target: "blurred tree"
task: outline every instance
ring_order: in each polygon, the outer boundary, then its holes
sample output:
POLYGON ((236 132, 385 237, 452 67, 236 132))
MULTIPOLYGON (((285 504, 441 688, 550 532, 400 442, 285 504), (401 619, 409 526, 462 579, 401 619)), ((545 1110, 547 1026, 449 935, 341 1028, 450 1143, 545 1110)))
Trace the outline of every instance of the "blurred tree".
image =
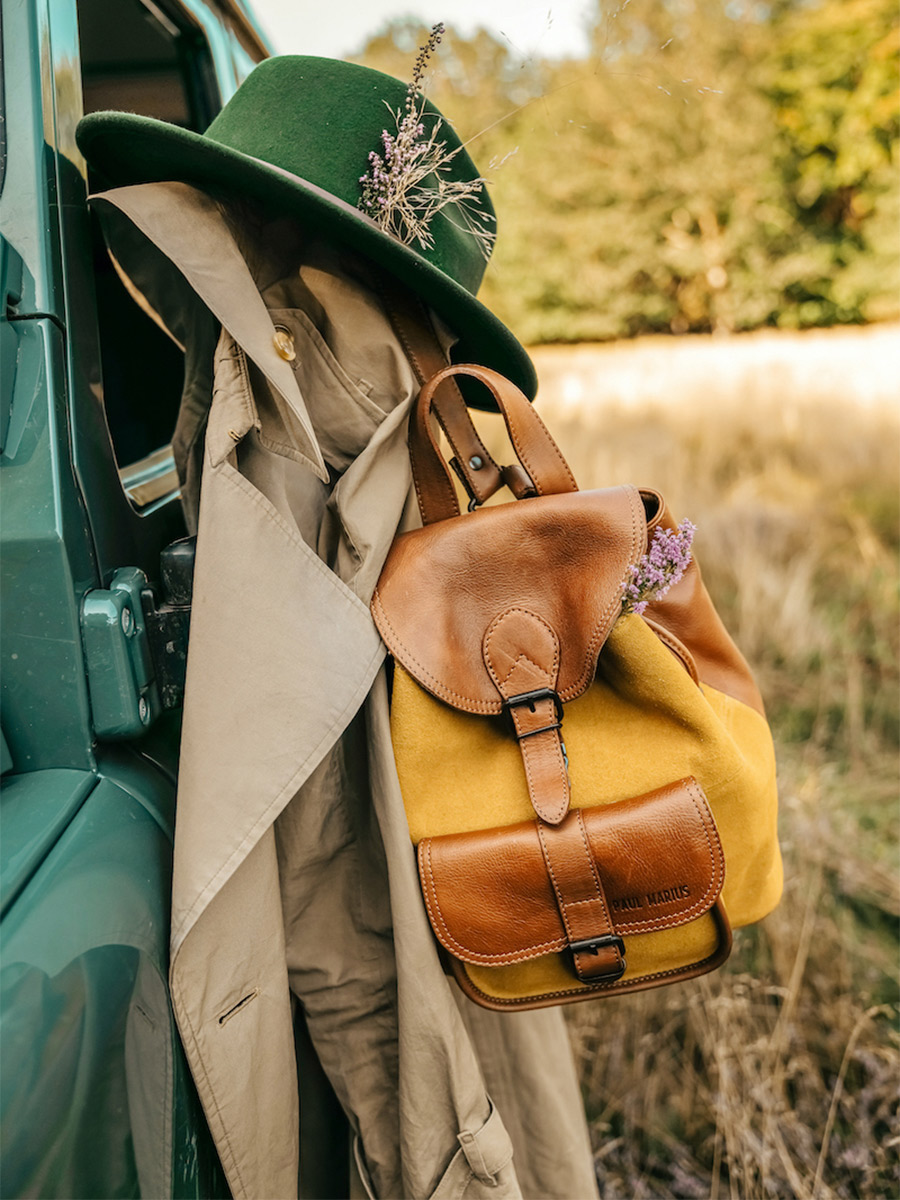
MULTIPOLYGON (((542 95, 546 87, 546 70, 542 61, 517 57, 508 46, 483 29, 477 30, 471 38, 463 38, 448 27, 426 76, 426 94, 451 120, 464 139, 478 135, 496 121, 502 121, 510 112, 542 95)), ((401 79, 409 77, 416 55, 428 38, 430 29, 414 18, 400 18, 388 22, 379 33, 369 40, 357 61, 401 79)))
MULTIPOLYGON (((655 332, 727 331, 771 324, 807 325, 891 315, 892 219, 897 197, 890 173, 897 154, 893 0, 777 0, 769 7, 744 0, 596 0, 590 58, 565 63, 523 59, 483 29, 467 40, 447 31, 426 90, 457 127, 489 181, 500 219, 500 237, 484 285, 483 298, 526 341, 580 341, 655 332)), ((428 29, 409 19, 392 23, 366 46, 361 60, 397 76, 406 77, 428 29)))
POLYGON ((812 237, 815 249, 788 288, 791 303, 784 312, 783 323, 808 325, 896 317, 900 304, 900 194, 900 108, 898 62, 900 43, 900 14, 895 0, 827 0, 814 8, 787 13, 777 27, 778 43, 770 64, 769 89, 776 105, 781 147, 781 165, 789 195, 801 227, 812 237))
POLYGON ((526 340, 581 340, 659 331, 734 330, 773 322, 781 302, 780 264, 790 249, 795 229, 772 152, 777 133, 772 107, 756 81, 767 50, 768 27, 731 5, 730 16, 719 0, 683 0, 677 5, 662 5, 656 0, 636 0, 620 8, 597 4, 590 62, 565 64, 554 71, 545 101, 520 115, 520 153, 493 183, 504 226, 485 296, 526 340))

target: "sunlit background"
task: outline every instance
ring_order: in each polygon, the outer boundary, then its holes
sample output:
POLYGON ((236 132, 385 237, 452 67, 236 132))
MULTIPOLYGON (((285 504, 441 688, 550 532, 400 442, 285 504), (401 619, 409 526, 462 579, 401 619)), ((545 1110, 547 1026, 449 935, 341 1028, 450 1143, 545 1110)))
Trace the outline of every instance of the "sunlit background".
POLYGON ((351 56, 405 79, 432 22, 449 26, 428 80, 428 93, 467 139, 500 214, 500 238, 481 295, 532 349, 540 379, 538 402, 584 488, 628 481, 662 488, 677 514, 696 520, 699 558, 717 604, 760 679, 776 738, 787 880, 783 904, 762 926, 741 932, 727 969, 690 985, 578 1007, 572 1018, 600 1180, 606 1200, 719 1196, 883 1199, 897 1194, 897 925, 898 629, 900 329, 897 7, 895 0, 642 0, 627 3, 479 4, 449 0, 414 17, 387 3, 317 5, 257 0, 255 6, 277 51, 351 56))
POLYGON ((467 38, 482 26, 521 55, 537 54, 546 57, 580 56, 587 52, 591 5, 589 0, 542 0, 538 2, 507 0, 434 0, 426 4, 406 3, 402 0, 346 0, 326 6, 311 0, 255 0, 253 7, 277 54, 300 53, 342 58, 358 54, 368 40, 389 22, 415 15, 424 26, 442 21, 467 38))
POLYGON ((406 78, 431 24, 441 19, 448 29, 426 80, 428 93, 464 137, 490 186, 500 218, 500 237, 483 296, 528 343, 609 339, 646 333, 729 332, 762 328, 806 328, 896 319, 900 313, 898 288, 897 11, 893 0, 643 0, 481 5, 472 0, 451 0, 416 17, 390 1, 324 6, 263 0, 254 6, 277 51, 346 55, 406 78))

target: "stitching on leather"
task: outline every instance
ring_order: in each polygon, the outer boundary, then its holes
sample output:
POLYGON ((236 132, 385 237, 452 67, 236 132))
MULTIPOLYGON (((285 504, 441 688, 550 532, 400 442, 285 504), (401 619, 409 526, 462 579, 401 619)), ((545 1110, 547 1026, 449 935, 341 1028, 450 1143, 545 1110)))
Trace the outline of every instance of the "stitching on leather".
MULTIPOLYGON (((483 458, 486 465, 492 465, 499 476, 499 467, 484 445, 474 425, 468 417, 467 407, 454 375, 448 375, 440 383, 446 383, 453 388, 469 420, 473 442, 473 446, 483 458)), ((444 420, 439 405, 436 412, 438 420, 466 478, 469 485, 477 496, 484 490, 477 487, 477 480, 470 475, 465 458, 444 420)), ((488 492, 485 498, 492 493, 488 492)))
MULTIPOLYGON (((501 704, 475 700, 458 692, 444 684, 418 659, 399 635, 389 617, 376 586, 373 598, 373 608, 377 610, 381 623, 390 631, 389 649, 402 661, 414 665, 418 673, 416 677, 419 682, 429 681, 429 691, 464 711, 485 715, 495 715, 503 710, 501 704)), ((573 685, 559 692, 561 700, 569 701, 583 692, 598 650, 598 644, 606 638, 613 624, 607 620, 616 606, 621 602, 617 592, 612 601, 603 612, 590 642, 581 673, 573 685)), ((634 559, 639 528, 637 508, 640 501, 639 491, 629 484, 620 489, 629 496, 632 513, 632 540, 628 563, 634 559)), ((510 609, 506 612, 520 611, 542 622, 553 636, 556 648, 554 662, 558 665, 559 659, 558 638, 550 625, 526 609, 510 609)), ((494 682, 498 683, 496 675, 487 661, 488 669, 494 682)), ((500 618, 498 616, 489 628, 488 635, 500 618)), ((641 513, 644 506, 640 503, 641 513)))
POLYGON ((433 868, 431 850, 432 838, 422 840, 420 847, 424 849, 425 861, 423 865, 427 876, 428 887, 423 890, 426 906, 434 928, 435 922, 439 925, 448 943, 444 948, 457 950, 460 956, 469 955, 472 960, 488 966, 499 961, 499 965, 512 965, 517 962, 537 957, 546 952, 565 949, 566 941, 558 938, 548 942, 534 944, 515 951, 496 954, 481 954, 466 947, 457 941, 450 931, 441 908, 433 868), (429 896, 429 892, 434 902, 434 911, 429 896))
MULTIPOLYGON (((516 437, 507 420, 505 411, 499 399, 499 390, 490 379, 491 371, 467 366, 465 370, 457 370, 453 374, 467 374, 481 382, 494 397, 506 423, 508 435, 520 461, 534 481, 534 473, 528 462, 516 437)), ((550 445, 562 464, 565 472, 572 484, 572 490, 578 492, 577 484, 565 459, 540 417, 532 406, 531 411, 538 424, 547 436, 550 445)))
MULTIPOLYGON (((475 701, 445 686, 424 666, 401 639, 388 616, 376 586, 373 596, 372 606, 391 635, 391 641, 383 637, 391 652, 405 665, 406 661, 414 664, 417 669, 433 686, 433 693, 456 707, 466 711, 484 715, 497 715, 503 710, 501 701, 493 702, 475 701), (403 658, 397 651, 403 651, 403 658), (463 703, 456 704, 455 700, 463 703)), ((416 680, 421 682, 419 675, 415 675, 416 680)))
POLYGON ((538 815, 555 824, 559 821, 568 809, 570 801, 569 781, 563 762, 558 730, 549 730, 555 740, 552 750, 556 771, 561 785, 562 795, 552 808, 541 800, 540 806, 535 802, 536 782, 531 765, 534 758, 538 757, 541 746, 534 744, 542 741, 543 734, 518 742, 525 769, 531 803, 538 815))
MULTIPOLYGON (((418 473, 412 455, 410 458, 411 472, 415 489, 420 516, 424 519, 425 507, 422 495, 422 491, 418 477, 418 473)), ((413 418, 413 411, 411 410, 409 418, 411 422, 413 418)))
POLYGON ((708 829, 707 815, 703 808, 705 797, 696 780, 690 776, 680 781, 697 810, 710 855, 711 869, 711 879, 704 893, 687 909, 675 913, 664 919, 656 918, 638 922, 625 919, 621 921, 618 927, 621 933, 657 932, 685 924, 711 910, 710 898, 714 902, 721 891, 722 883, 721 863, 715 852, 708 829))
POLYGON ((519 653, 506 675, 499 681, 503 686, 507 683, 510 677, 517 667, 523 660, 527 662, 543 675, 551 677, 551 673, 523 651, 519 653))
MULTIPOLYGON (((600 904, 606 924, 612 933, 616 933, 616 927, 611 918, 606 900, 605 893, 596 868, 585 831, 582 813, 580 809, 576 813, 579 831, 597 892, 597 896, 589 901, 595 903, 598 899, 600 904)), ((576 968, 579 955, 573 952, 573 957, 576 961, 576 968)), ((617 958, 621 961, 621 953, 617 950, 617 958)))
MULTIPOLYGON (((390 321, 402 344, 406 355, 418 379, 421 388, 425 381, 418 357, 408 339, 398 316, 398 312, 390 302, 383 288, 379 288, 390 321)), ((415 465, 410 455, 412 475, 419 509, 424 521, 425 509, 422 492, 415 465)), ((410 422, 414 421, 418 398, 410 411, 410 422)))
POLYGON ((622 932, 654 932, 677 927, 711 910, 710 898, 715 899, 722 889, 720 864, 715 854, 708 829, 702 801, 698 799, 694 789, 704 796, 695 780, 687 778, 679 782, 684 784, 686 792, 697 810, 710 855, 711 869, 711 880, 703 894, 689 909, 673 914, 668 918, 636 923, 622 922, 622 932))
MULTIPOLYGON (((488 628, 483 641, 483 656, 489 672, 500 693, 505 696, 504 686, 523 657, 553 684, 558 678, 560 651, 558 637, 554 629, 542 618, 523 607, 513 607, 498 615, 488 628), (503 622, 513 613, 518 613, 540 624, 550 635, 553 652, 550 670, 537 663, 521 651, 504 678, 500 680, 495 667, 491 645, 492 640, 503 622)), ((525 771, 530 800, 535 811, 539 816, 555 824, 566 814, 570 800, 570 787, 562 755, 558 730, 553 730, 554 744, 550 751, 553 760, 551 766, 555 768, 559 798, 551 806, 540 795, 540 760, 546 743, 542 735, 528 741, 518 741, 525 771)), ((514 712, 513 720, 518 728, 514 712)))
POLYGON ((405 352, 421 385, 425 383, 425 376, 417 354, 414 349, 407 335, 404 315, 401 313, 401 309, 394 303, 382 279, 380 277, 376 278, 377 288, 385 308, 387 315, 394 330, 403 345, 405 352))
MULTIPOLYGON (((531 412, 539 428, 546 434, 550 447, 554 451, 562 466, 565 474, 572 485, 572 491, 577 492, 578 486, 568 464, 536 410, 532 407, 531 412)), ((525 455, 524 450, 514 432, 507 423, 508 433, 518 456, 541 494, 533 469, 525 455)))
POLYGON ((709 819, 713 820, 713 827, 720 855, 722 855, 721 841, 714 823, 709 805, 695 778, 690 776, 688 782, 686 779, 686 788, 698 811, 706 838, 709 851, 713 877, 710 887, 714 886, 715 880, 719 873, 719 858, 716 854, 709 828, 709 819))
MULTIPOLYGON (((425 502, 424 495, 417 470, 414 456, 410 455, 410 466, 420 514, 424 525, 430 524, 428 506, 425 502)), ((451 508, 455 507, 455 515, 459 515, 459 511, 452 485, 448 478, 444 477, 441 482, 441 486, 444 493, 444 497, 449 503, 451 508)), ((410 411, 409 420, 411 424, 416 420, 418 401, 418 396, 410 411)))
MULTIPOLYGON (((552 627, 542 618, 524 608, 515 607, 506 610, 495 618, 484 637, 483 656, 491 676, 502 695, 506 694, 504 688, 513 672, 523 658, 552 683, 558 678, 559 660, 559 639, 552 627), (500 680, 495 668, 491 646, 492 639, 503 622, 513 613, 519 613, 544 627, 550 635, 553 648, 553 659, 549 670, 536 662, 524 652, 520 652, 504 678, 500 680)), ((552 823, 557 823, 568 809, 570 796, 568 777, 563 762, 558 731, 553 730, 555 743, 550 751, 556 771, 560 797, 551 807, 539 794, 540 772, 540 761, 545 740, 541 735, 529 741, 518 741, 525 771, 530 800, 537 814, 552 823)), ((518 732, 518 723, 513 712, 513 720, 518 732)))
MULTIPOLYGON (((436 442, 429 423, 434 398, 432 393, 427 409, 423 416, 423 423, 428 443, 431 447, 439 466, 439 472, 438 476, 440 488, 444 495, 444 499, 451 512, 451 516, 459 515, 459 507, 454 489, 438 445, 436 442)), ((411 411, 411 421, 418 423, 418 413, 420 401, 419 395, 411 411)), ((430 524, 434 521, 426 519, 425 509, 420 509, 424 525, 430 524)), ((413 455, 410 459, 412 465, 413 455)))
MULTIPOLYGON (((421 387, 425 384, 425 374, 419 357, 405 331, 404 325, 398 309, 393 306, 383 288, 379 288, 390 320, 418 379, 421 387)), ((426 519, 426 507, 423 497, 423 493, 412 456, 410 456, 411 470, 419 508, 424 524, 430 524, 426 519)), ((451 480, 444 473, 441 479, 441 489, 458 516, 459 510, 451 480)), ((418 396, 411 410, 410 421, 415 421, 418 408, 418 396)), ((427 430, 428 412, 424 418, 427 430)), ((433 447, 435 443, 428 433, 433 447)), ((429 414, 432 409, 429 403, 429 414)), ((439 453, 436 446, 435 451, 439 453)))
MULTIPOLYGON (((610 617, 621 604, 621 596, 618 588, 611 601, 603 611, 590 641, 580 674, 575 683, 559 694, 563 700, 570 700, 581 694, 586 687, 602 643, 610 632, 615 620, 609 621, 610 617)), ((629 499, 632 523, 631 542, 627 562, 627 566, 635 561, 639 544, 638 534, 640 529, 638 508, 642 517, 644 511, 639 491, 633 485, 624 485, 619 490, 624 491, 629 499)))
MULTIPOLYGON (((381 286, 379 290, 393 328, 399 339, 418 379, 421 388, 426 383, 425 362, 417 352, 407 332, 406 315, 391 302, 385 289, 381 286)), ((423 307, 422 314, 422 326, 428 336, 434 340, 436 356, 445 362, 430 316, 423 307)), ((471 425, 474 442, 485 459, 489 462, 494 462, 484 445, 475 427, 471 425)), ((445 477, 443 489, 446 497, 451 498, 458 514, 459 510, 456 501, 456 495, 449 477, 445 477)), ((437 415, 442 428, 458 458, 461 457, 456 443, 450 434, 438 408, 437 415)), ((420 510, 424 518, 424 510, 421 499, 422 495, 414 467, 413 478, 420 510)), ((465 402, 453 376, 448 376, 462 403, 465 409, 465 402)))
MULTIPOLYGON (((681 781, 698 811, 710 853, 713 877, 702 897, 689 908, 661 921, 630 922, 624 921, 617 926, 612 922, 602 889, 598 885, 598 897, 569 903, 564 900, 555 875, 540 822, 534 823, 545 852, 544 856, 555 892, 568 941, 574 941, 565 911, 567 907, 601 902, 609 927, 622 933, 659 932, 685 924, 697 917, 712 912, 706 902, 712 891, 717 896, 722 887, 715 888, 720 875, 720 865, 712 846, 703 805, 704 796, 695 778, 688 777, 681 781)), ((472 951, 456 940, 449 930, 440 905, 431 857, 431 838, 420 843, 426 859, 424 864, 429 886, 423 892, 427 908, 433 924, 437 920, 448 942, 447 949, 456 950, 471 961, 487 966, 494 964, 510 965, 536 957, 549 950, 564 950, 567 943, 559 939, 522 948, 516 951, 490 955, 472 951), (429 890, 434 900, 434 910, 429 899, 429 890)), ((596 885, 598 877, 583 822, 581 809, 577 810, 580 830, 596 885)), ((688 969, 684 967, 640 977, 644 979, 659 978, 669 974, 675 974, 688 969)), ((692 964, 691 969, 715 957, 714 953, 700 963, 692 964)), ((615 985, 590 985, 606 987, 615 985)))
MULTIPOLYGON (((608 624, 607 633, 614 621, 609 623, 609 617, 621 606, 621 595, 617 589, 604 611, 589 645, 581 678, 590 673, 590 669, 598 651, 598 644, 604 636, 604 629, 608 624)), ((628 555, 627 563, 631 564, 635 559, 639 548, 636 496, 639 500, 639 494, 635 488, 627 484, 624 489, 630 501, 632 523, 631 542, 628 555)), ((641 512, 643 508, 641 503, 641 512)))
POLYGON ((552 859, 548 849, 543 830, 538 823, 537 830, 543 849, 545 862, 551 878, 567 937, 570 943, 574 940, 570 929, 563 898, 553 867, 552 859))
MULTIPOLYGON (((456 374, 469 373, 459 370, 449 370, 462 364, 447 364, 430 316, 423 308, 423 322, 427 321, 430 336, 434 341, 438 355, 444 364, 439 370, 449 372, 440 383, 447 382, 455 389, 464 410, 468 408, 456 381, 456 374)), ((394 328, 403 343, 408 355, 415 358, 414 368, 422 386, 426 381, 425 374, 405 332, 405 318, 400 313, 400 309, 393 309, 385 299, 394 328)), ((484 457, 487 463, 492 464, 499 473, 499 466, 487 450, 476 428, 470 421, 470 429, 474 445, 484 457)), ((437 416, 442 428, 457 457, 460 457, 458 448, 442 418, 438 407, 437 416)))
POLYGON ((698 794, 698 785, 694 782, 686 784, 686 789, 699 815, 709 854, 712 876, 711 883, 704 895, 704 899, 714 885, 718 873, 716 857, 702 804, 698 794))
POLYGON ((612 920, 606 904, 604 891, 586 833, 582 810, 578 809, 576 814, 577 822, 596 888, 606 916, 607 921, 612 929, 616 929, 612 920))
POLYGON ((633 989, 639 984, 652 980, 681 975, 690 972, 692 976, 707 963, 714 962, 722 951, 718 945, 716 950, 703 959, 679 968, 674 968, 669 970, 621 980, 605 984, 587 984, 553 992, 537 993, 530 996, 507 999, 496 998, 480 989, 471 979, 466 971, 467 978, 472 989, 487 1000, 493 1005, 519 1006, 535 1001, 544 1001, 560 997, 570 996, 576 993, 633 989))
POLYGON ((492 659, 491 642, 499 627, 511 614, 519 613, 539 623, 550 635, 553 647, 553 657, 549 670, 534 662, 538 670, 545 671, 554 682, 558 676, 560 657, 559 637, 554 629, 545 619, 523 607, 514 606, 501 612, 490 624, 484 636, 483 643, 483 655, 492 678, 497 686, 501 689, 501 682, 494 667, 492 659))

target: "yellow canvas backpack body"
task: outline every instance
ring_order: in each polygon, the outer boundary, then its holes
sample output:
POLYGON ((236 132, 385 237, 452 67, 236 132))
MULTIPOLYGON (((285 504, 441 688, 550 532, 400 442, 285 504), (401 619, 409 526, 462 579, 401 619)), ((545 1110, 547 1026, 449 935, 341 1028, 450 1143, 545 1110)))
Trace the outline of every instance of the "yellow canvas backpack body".
POLYGON ((423 526, 395 539, 372 601, 373 616, 395 661, 391 725, 397 767, 431 927, 460 986, 478 1004, 506 1011, 636 990, 694 976, 721 965, 731 949, 731 928, 758 920, 777 904, 782 884, 773 746, 761 699, 746 663, 721 624, 693 559, 676 585, 639 615, 623 613, 623 593, 657 531, 676 527, 659 493, 630 486, 580 493, 558 448, 523 394, 495 372, 472 365, 441 370, 423 387, 410 429, 410 452, 423 526), (445 396, 459 374, 475 378, 492 393, 505 421, 519 463, 499 470, 518 500, 461 514, 429 419, 439 388, 445 396))

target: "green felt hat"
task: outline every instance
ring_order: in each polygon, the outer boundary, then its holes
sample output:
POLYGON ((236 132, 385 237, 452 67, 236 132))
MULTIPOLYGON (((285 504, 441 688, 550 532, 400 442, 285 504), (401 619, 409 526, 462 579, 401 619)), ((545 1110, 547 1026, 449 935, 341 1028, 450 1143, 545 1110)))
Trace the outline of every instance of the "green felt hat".
MULTIPOLYGON (((481 247, 453 204, 435 214, 428 226, 433 245, 404 244, 357 208, 370 152, 382 153, 382 131, 395 132, 394 112, 405 105, 407 85, 380 72, 354 64, 319 57, 285 56, 266 59, 251 72, 204 134, 133 113, 97 112, 84 117, 77 128, 77 143, 88 162, 113 186, 175 180, 255 199, 278 211, 301 218, 329 238, 362 254, 421 296, 460 338, 453 350, 453 361, 480 363, 502 372, 532 398, 537 388, 532 361, 510 331, 475 297, 486 263, 481 247)), ((449 180, 475 180, 479 173, 466 151, 460 148, 446 174, 449 180)), ((494 211, 484 186, 473 200, 487 229, 495 225, 494 211)), ((437 134, 451 152, 461 143, 446 121, 437 134)), ((425 101, 426 122, 441 115, 425 101)))

